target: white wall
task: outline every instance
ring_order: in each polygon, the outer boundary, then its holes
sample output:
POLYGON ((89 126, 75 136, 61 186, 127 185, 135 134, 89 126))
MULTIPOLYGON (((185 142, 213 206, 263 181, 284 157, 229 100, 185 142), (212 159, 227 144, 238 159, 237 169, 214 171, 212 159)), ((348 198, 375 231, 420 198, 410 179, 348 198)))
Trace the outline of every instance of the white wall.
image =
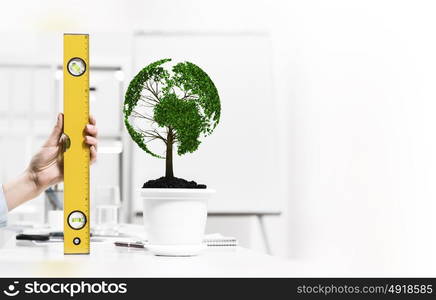
POLYGON ((290 113, 290 188, 289 219, 291 256, 296 259, 332 262, 330 271, 334 274, 339 270, 353 274, 402 275, 435 275, 435 239, 436 157, 435 119, 436 105, 436 42, 434 36, 436 25, 434 1, 294 1, 285 9, 280 10, 282 16, 280 29, 283 40, 284 69, 288 75, 281 81, 289 83, 288 94, 290 113))

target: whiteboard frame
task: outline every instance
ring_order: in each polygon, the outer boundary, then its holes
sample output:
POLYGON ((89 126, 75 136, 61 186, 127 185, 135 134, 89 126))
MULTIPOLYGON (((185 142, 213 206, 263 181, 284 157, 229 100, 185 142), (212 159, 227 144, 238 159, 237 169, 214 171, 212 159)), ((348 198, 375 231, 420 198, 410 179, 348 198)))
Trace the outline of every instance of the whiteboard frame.
MULTIPOLYGON (((135 60, 136 56, 136 49, 138 38, 151 37, 181 37, 185 36, 202 37, 235 37, 239 36, 244 37, 261 37, 272 38, 271 34, 267 31, 243 31, 184 31, 170 30, 166 31, 154 30, 137 30, 132 33, 131 54, 131 62, 130 77, 133 77, 137 63, 135 60)), ((265 215, 276 216, 281 216, 284 212, 284 202, 280 202, 276 207, 270 207, 266 206, 258 209, 222 209, 209 211, 209 214, 215 214, 218 216, 229 216, 242 215, 261 216, 265 215)), ((128 210, 128 219, 137 217, 139 211, 134 211, 133 196, 136 188, 133 185, 133 168, 129 168, 125 171, 124 175, 129 178, 130 188, 130 194, 128 210)), ((133 166, 133 143, 131 139, 127 139, 129 144, 127 147, 126 159, 129 166, 133 166)), ((276 97, 274 93, 274 70, 271 70, 273 91, 272 92, 274 100, 276 97)), ((273 63, 274 59, 271 59, 271 68, 274 68, 273 63)), ((127 83, 125 87, 127 89, 128 85, 127 83)), ((279 108, 275 107, 275 111, 279 108)))

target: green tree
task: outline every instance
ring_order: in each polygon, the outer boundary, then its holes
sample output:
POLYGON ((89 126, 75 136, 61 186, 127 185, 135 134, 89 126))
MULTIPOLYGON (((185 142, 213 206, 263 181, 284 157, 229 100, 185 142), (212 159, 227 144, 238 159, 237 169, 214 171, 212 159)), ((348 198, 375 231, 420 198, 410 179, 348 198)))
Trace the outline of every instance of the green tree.
POLYGON ((189 62, 176 63, 172 68, 169 67, 171 59, 162 59, 148 65, 137 74, 130 83, 125 96, 124 109, 124 119, 126 128, 134 141, 147 153, 158 158, 166 159, 166 168, 165 177, 170 178, 174 177, 173 166, 173 146, 176 145, 178 155, 196 151, 201 143, 200 137, 211 134, 219 122, 221 106, 217 89, 208 75, 198 66, 189 62), (165 155, 159 155, 150 146, 156 141, 165 143, 165 155))

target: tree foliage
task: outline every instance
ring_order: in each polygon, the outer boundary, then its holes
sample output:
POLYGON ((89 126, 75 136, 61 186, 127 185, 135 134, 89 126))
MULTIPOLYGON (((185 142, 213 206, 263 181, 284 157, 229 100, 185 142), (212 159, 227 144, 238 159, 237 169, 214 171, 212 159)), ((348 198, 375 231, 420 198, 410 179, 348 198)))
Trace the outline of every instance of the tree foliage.
POLYGON ((177 144, 177 153, 180 155, 197 150, 201 142, 200 138, 211 134, 219 122, 221 106, 217 89, 208 75, 198 66, 189 62, 181 62, 176 64, 171 68, 167 67, 172 59, 162 59, 148 65, 137 74, 130 83, 125 96, 124 109, 124 119, 126 127, 133 140, 146 152, 153 156, 168 159, 168 151, 172 151, 172 144, 177 144), (149 144, 155 141, 162 141, 166 146, 167 153, 161 155, 152 150, 149 144))

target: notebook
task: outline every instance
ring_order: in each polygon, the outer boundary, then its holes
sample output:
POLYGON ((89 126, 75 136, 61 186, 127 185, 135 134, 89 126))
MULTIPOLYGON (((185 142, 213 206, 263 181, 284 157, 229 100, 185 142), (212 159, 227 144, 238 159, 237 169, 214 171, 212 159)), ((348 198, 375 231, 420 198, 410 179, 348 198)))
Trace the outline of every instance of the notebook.
POLYGON ((203 240, 203 243, 208 244, 206 245, 210 247, 223 246, 237 246, 238 242, 236 238, 232 237, 227 237, 222 235, 218 233, 214 233, 214 234, 206 234, 203 240))

